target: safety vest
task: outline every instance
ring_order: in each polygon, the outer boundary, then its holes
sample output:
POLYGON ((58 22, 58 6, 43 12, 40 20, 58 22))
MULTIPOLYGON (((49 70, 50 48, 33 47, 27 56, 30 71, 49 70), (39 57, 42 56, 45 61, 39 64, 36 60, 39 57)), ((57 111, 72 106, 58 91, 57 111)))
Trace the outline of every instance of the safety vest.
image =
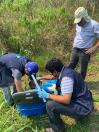
POLYGON ((93 108, 93 104, 92 95, 90 91, 89 91, 87 86, 84 81, 81 75, 82 74, 77 73, 77 72, 70 68, 66 68, 64 67, 61 73, 60 78, 57 82, 57 86, 58 94, 61 94, 61 91, 60 84, 63 77, 68 77, 72 78, 74 83, 73 84, 73 91, 70 104, 72 109, 73 109, 77 112, 75 113, 82 116, 89 114, 91 111, 92 113, 93 108))
POLYGON ((19 70, 22 74, 23 76, 25 73, 25 64, 29 61, 31 61, 29 59, 24 56, 20 56, 19 54, 12 53, 8 53, 6 54, 5 54, 1 56, 0 57, 0 86, 7 86, 11 83, 13 82, 13 78, 11 68, 14 68, 19 70))
POLYGON ((7 53, 9 54, 2 55, 0 58, 0 63, 1 63, 7 67, 7 68, 12 69, 10 68, 15 68, 19 70, 22 74, 22 75, 26 74, 24 72, 25 64, 30 60, 24 56, 22 56, 18 54, 12 53, 7 53))

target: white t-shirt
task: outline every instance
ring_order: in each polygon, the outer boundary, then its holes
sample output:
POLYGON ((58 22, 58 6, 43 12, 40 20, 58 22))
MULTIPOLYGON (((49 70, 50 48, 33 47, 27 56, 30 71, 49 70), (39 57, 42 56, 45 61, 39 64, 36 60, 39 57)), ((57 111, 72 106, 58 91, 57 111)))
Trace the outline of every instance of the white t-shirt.
POLYGON ((64 94, 72 94, 73 90, 73 79, 69 77, 63 77, 61 83, 60 88, 61 86, 61 92, 62 96, 64 94))

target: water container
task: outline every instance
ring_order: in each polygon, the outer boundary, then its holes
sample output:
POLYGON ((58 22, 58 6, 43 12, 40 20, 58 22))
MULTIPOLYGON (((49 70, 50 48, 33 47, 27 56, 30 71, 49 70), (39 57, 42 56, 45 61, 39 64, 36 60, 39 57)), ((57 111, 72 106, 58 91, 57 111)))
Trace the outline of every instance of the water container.
POLYGON ((50 92, 49 87, 53 87, 51 86, 56 85, 57 80, 49 80, 45 82, 44 82, 41 87, 41 88, 45 90, 46 92, 51 93, 51 90, 50 92))
POLYGON ((16 106, 16 109, 20 112, 18 113, 22 116, 37 116, 41 115, 46 114, 46 103, 44 102, 39 102, 41 103, 33 104, 19 105, 16 106))

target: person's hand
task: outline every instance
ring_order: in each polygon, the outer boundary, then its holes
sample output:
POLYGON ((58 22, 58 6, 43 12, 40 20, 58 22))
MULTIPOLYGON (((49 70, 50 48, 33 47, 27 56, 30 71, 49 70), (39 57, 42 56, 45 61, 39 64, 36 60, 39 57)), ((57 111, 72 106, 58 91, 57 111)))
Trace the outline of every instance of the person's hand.
POLYGON ((48 99, 48 98, 50 94, 46 92, 46 91, 42 89, 43 90, 38 90, 38 94, 39 98, 43 98, 48 99))
POLYGON ((50 93, 54 93, 56 90, 56 84, 51 85, 53 86, 48 87, 49 94, 50 93))
POLYGON ((48 86, 44 85, 46 86, 42 85, 42 89, 46 91, 47 93, 54 94, 54 93, 56 90, 56 84, 51 85, 53 86, 48 86))
POLYGON ((92 47, 88 49, 87 48, 85 53, 87 54, 91 54, 95 52, 97 48, 96 44, 95 46, 92 47))

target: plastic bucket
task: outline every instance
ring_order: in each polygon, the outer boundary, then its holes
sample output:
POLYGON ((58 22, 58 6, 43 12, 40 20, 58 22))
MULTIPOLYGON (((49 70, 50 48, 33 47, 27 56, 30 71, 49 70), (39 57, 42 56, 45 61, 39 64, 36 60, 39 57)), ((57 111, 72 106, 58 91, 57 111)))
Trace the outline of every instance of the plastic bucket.
POLYGON ((17 110, 18 110, 20 115, 23 116, 34 116, 46 114, 46 103, 42 102, 41 103, 33 104, 19 105, 16 106, 17 110))
POLYGON ((50 93, 49 89, 47 88, 50 87, 54 84, 56 84, 57 80, 49 80, 47 81, 44 83, 43 83, 41 87, 43 87, 41 88, 45 90, 45 91, 50 93))

